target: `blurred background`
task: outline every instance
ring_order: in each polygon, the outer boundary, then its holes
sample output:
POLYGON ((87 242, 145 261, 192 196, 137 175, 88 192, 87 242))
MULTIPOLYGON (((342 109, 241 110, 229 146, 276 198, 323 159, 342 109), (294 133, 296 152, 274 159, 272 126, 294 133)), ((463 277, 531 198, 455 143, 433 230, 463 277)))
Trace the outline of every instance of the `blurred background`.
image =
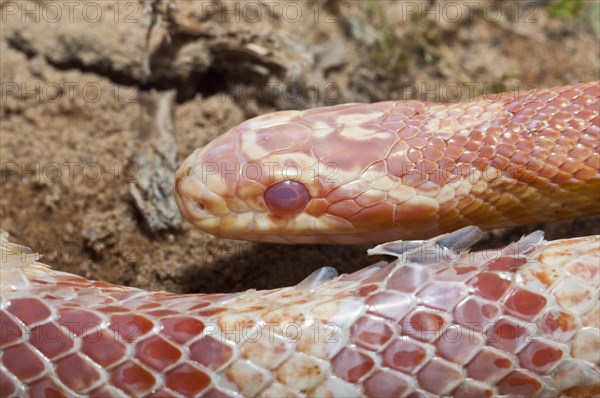
MULTIPOLYGON (((345 273, 373 263, 363 248, 336 246, 277 246, 219 239, 193 229, 179 218, 170 195, 175 168, 190 152, 250 117, 280 109, 300 109, 347 102, 370 102, 391 99, 414 99, 443 102, 465 100, 481 94, 548 87, 598 79, 600 74, 600 2, 575 0, 527 1, 281 0, 223 1, 219 0, 27 1, 1 0, 0 5, 0 132, 1 181, 0 226, 17 241, 43 254, 43 261, 58 269, 109 282, 185 293, 238 291, 250 288, 264 289, 296 284, 320 266, 332 266, 345 273)), ((528 232, 542 227, 550 239, 600 233, 597 218, 490 232, 479 247, 498 247, 528 232)))

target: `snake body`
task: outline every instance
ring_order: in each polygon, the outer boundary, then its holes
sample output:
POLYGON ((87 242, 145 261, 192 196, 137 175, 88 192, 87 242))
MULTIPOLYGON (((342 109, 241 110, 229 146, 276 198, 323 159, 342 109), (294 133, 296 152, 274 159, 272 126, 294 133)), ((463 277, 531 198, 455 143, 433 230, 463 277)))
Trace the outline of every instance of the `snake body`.
POLYGON ((231 238, 288 243, 354 243, 427 238, 469 225, 487 228, 533 223, 598 214, 600 199, 600 152, 599 81, 543 90, 483 96, 462 103, 438 104, 415 101, 391 101, 372 104, 351 104, 300 111, 282 111, 254 118, 230 130, 205 147, 194 152, 180 167, 175 192, 181 213, 197 227, 213 234, 231 238), (275 187, 281 194, 269 203, 268 191, 275 187), (274 210, 285 206, 292 202, 283 216, 274 210), (289 181, 293 186, 277 186, 289 181))
MULTIPOLYGON (((600 394, 600 236, 547 242, 538 231, 500 250, 468 252, 482 232, 474 226, 429 239, 391 242, 377 246, 371 253, 395 255, 397 260, 377 263, 352 274, 338 277, 332 268, 321 268, 295 287, 230 294, 177 294, 147 291, 92 280, 53 270, 37 261, 37 256, 1 235, 0 312, 0 397, 84 396, 203 397, 393 397, 588 396, 600 394)), ((309 111, 275 113, 246 122, 190 156, 178 171, 175 194, 182 213, 199 227, 229 237, 260 240, 352 242, 379 241, 392 237, 416 239, 477 222, 486 228, 598 213, 599 84, 587 83, 519 95, 504 94, 493 100, 482 98, 456 105, 435 105, 412 101, 331 107, 309 111), (333 164, 337 177, 324 168, 312 168, 313 163, 333 164), (316 170, 317 178, 302 177, 305 170, 316 170), (267 174, 246 174, 265 166, 267 174)))

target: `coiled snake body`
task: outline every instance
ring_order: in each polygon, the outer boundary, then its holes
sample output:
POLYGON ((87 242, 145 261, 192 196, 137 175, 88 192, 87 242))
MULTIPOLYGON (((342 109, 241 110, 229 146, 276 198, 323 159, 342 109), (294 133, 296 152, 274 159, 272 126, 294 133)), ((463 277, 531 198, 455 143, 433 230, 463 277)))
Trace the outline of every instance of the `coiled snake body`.
MULTIPOLYGON (((468 227, 427 240, 399 241, 378 245, 372 253, 396 255, 397 261, 380 262, 352 274, 337 277, 333 269, 321 268, 297 286, 267 291, 249 291, 235 294, 185 295, 148 291, 99 282, 52 270, 2 234, 0 329, 0 396, 137 396, 170 397, 311 396, 315 397, 540 396, 585 396, 600 393, 600 236, 546 242, 538 231, 503 249, 471 253, 467 250, 481 236, 478 227, 468 227)), ((190 156, 179 169, 174 193, 184 216, 201 228, 226 237, 283 242, 360 242, 426 238, 474 223, 486 228, 559 219, 599 213, 599 86, 597 82, 445 105, 413 101, 345 105, 302 112, 280 112, 249 120, 190 156)))

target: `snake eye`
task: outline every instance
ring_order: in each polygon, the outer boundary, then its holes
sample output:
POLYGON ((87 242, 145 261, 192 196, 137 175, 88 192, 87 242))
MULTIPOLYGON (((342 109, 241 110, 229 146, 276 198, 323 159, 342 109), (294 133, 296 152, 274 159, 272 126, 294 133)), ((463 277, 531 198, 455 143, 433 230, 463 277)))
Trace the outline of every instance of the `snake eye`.
POLYGON ((286 180, 275 183, 265 191, 263 196, 266 204, 271 211, 278 215, 291 215, 299 212, 307 205, 311 198, 309 193, 304 184, 293 180, 286 180))

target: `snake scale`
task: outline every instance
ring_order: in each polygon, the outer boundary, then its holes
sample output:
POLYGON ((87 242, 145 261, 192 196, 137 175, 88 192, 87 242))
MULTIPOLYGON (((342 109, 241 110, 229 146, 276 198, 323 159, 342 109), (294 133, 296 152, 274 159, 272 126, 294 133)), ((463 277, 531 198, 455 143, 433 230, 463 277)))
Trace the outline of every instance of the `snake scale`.
POLYGON ((56 271, 37 261, 38 256, 1 235, 0 368, 0 397, 186 397, 389 397, 592 396, 600 394, 600 236, 546 242, 539 230, 500 250, 468 251, 481 235, 481 229, 538 222, 599 214, 600 84, 595 82, 521 93, 507 93, 450 105, 405 101, 345 105, 302 111, 283 111, 251 119, 193 153, 179 168, 174 193, 183 216, 200 228, 223 237, 277 242, 380 243, 370 253, 396 256, 391 262, 382 261, 351 274, 338 276, 333 268, 321 268, 295 287, 228 294, 174 294, 114 285, 56 271))

